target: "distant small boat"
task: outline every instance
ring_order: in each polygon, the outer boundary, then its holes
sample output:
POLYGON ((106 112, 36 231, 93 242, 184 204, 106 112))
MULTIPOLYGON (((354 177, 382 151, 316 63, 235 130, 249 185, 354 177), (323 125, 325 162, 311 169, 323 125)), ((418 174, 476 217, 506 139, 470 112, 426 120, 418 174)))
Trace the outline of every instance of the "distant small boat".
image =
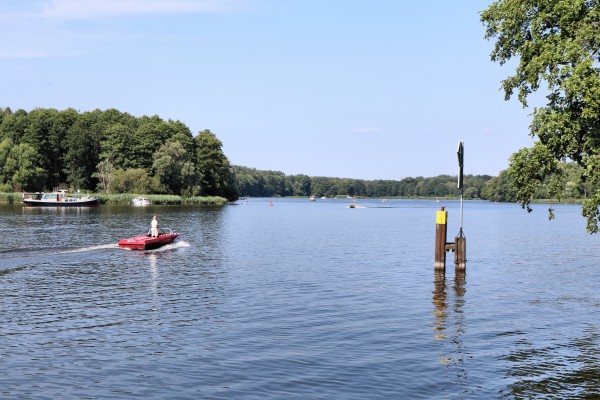
POLYGON ((152 237, 149 230, 148 234, 135 236, 134 237, 122 239, 118 241, 118 246, 122 248, 126 248, 134 250, 145 250, 154 249, 171 243, 180 235, 169 228, 159 228, 159 237, 152 237))
POLYGON ((346 207, 348 208, 365 208, 365 206, 355 204, 351 204, 346 207))
POLYGON ((312 201, 316 201, 316 197, 314 196, 310 196, 309 201, 314 202, 312 201))
POLYGON ((55 207, 91 207, 98 206, 100 201, 98 197, 80 196, 68 196, 65 190, 60 190, 60 191, 48 193, 40 192, 42 193, 22 193, 22 199, 23 203, 28 206, 55 207))
POLYGON ((132 205, 137 206, 146 206, 150 204, 150 202, 148 198, 142 197, 135 197, 131 202, 132 205))

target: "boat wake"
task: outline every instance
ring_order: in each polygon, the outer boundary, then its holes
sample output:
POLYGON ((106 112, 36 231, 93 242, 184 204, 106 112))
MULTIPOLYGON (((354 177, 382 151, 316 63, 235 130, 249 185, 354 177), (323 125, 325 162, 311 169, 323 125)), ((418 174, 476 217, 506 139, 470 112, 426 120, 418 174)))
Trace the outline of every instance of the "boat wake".
POLYGON ((185 241, 176 241, 178 242, 171 243, 154 249, 140 250, 132 249, 124 247, 119 247, 117 244, 117 247, 127 251, 140 252, 145 253, 149 253, 153 254, 158 253, 174 250, 176 249, 190 247, 190 243, 185 241))
POLYGON ((190 243, 185 241, 176 241, 178 242, 171 243, 152 250, 146 250, 146 252, 152 253, 156 253, 183 248, 190 247, 190 243))
POLYGON ((111 244, 97 245, 87 247, 62 249, 52 248, 40 248, 32 250, 31 248, 20 248, 0 251, 0 259, 11 259, 16 257, 21 258, 58 255, 87 252, 97 250, 119 248, 115 242, 111 244))
POLYGON ((98 245, 87 247, 81 248, 62 251, 53 254, 63 254, 78 253, 91 251, 105 249, 109 249, 118 248, 118 246, 115 242, 111 244, 98 245))
MULTIPOLYGON (((120 249, 117 243, 111 243, 109 244, 104 244, 78 248, 64 249, 63 250, 57 249, 52 250, 50 249, 39 249, 35 251, 31 251, 31 249, 13 249, 10 251, 4 251, 0 250, 0 275, 8 272, 2 268, 5 261, 10 261, 12 265, 19 260, 31 260, 37 257, 43 257, 59 255, 76 254, 108 249, 120 249)), ((190 243, 185 241, 177 241, 177 242, 169 244, 153 250, 146 250, 145 253, 157 253, 190 247, 190 243)), ((123 249, 127 251, 131 249, 123 249)))
POLYGON ((87 247, 63 249, 51 248, 42 248, 32 250, 28 248, 11 249, 10 251, 0 251, 0 276, 12 272, 27 268, 40 262, 47 260, 49 256, 55 257, 59 255, 64 255, 82 253, 106 249, 115 249, 119 247, 115 242, 110 244, 96 245, 87 247), (27 264, 24 266, 19 266, 19 264, 27 264))

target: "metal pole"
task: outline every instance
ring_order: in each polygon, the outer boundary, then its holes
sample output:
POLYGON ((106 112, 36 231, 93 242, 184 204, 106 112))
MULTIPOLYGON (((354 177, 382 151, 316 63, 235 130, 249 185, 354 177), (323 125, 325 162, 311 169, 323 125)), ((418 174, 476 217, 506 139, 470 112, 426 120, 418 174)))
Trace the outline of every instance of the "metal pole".
POLYGON ((463 237, 463 190, 461 187, 460 200, 460 224, 459 237, 463 237))
POLYGON ((460 190, 460 226, 459 237, 463 237, 463 195, 464 191, 463 184, 463 177, 464 155, 464 142, 459 142, 457 151, 458 161, 458 183, 457 185, 460 190))
POLYGON ((464 146, 463 142, 459 142, 457 152, 459 168, 458 179, 458 187, 460 190, 460 228, 458 236, 455 239, 455 266, 457 270, 465 271, 466 265, 466 239, 463 232, 463 203, 464 197, 463 178, 464 156, 464 146))

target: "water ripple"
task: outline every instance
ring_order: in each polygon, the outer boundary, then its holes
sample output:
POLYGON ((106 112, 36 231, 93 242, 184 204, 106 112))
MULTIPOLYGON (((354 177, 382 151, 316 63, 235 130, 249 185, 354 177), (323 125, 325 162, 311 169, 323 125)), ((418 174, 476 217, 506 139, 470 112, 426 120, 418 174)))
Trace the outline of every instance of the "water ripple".
MULTIPOLYGON (((87 213, 27 210, 0 206, 0 230, 10 226, 19 232, 19 238, 8 237, 0 254, 0 355, 5 361, 0 368, 0 398, 125 399, 135 398, 276 399, 500 398, 594 398, 598 393, 600 297, 597 292, 600 273, 596 267, 600 244, 588 235, 570 207, 558 205, 556 225, 534 212, 532 218, 512 205, 473 202, 465 214, 469 262, 466 276, 452 271, 450 256, 446 275, 433 274, 434 202, 392 201, 383 208, 347 209, 345 201, 309 202, 276 199, 274 207, 257 198, 243 207, 204 210, 194 207, 155 208, 165 220, 176 221, 182 236, 174 245, 151 251, 128 251, 115 247, 118 239, 147 228, 148 214, 125 206, 103 207, 87 213), (36 226, 55 226, 51 235, 44 235, 36 226), (25 241, 38 244, 34 249, 22 246, 25 241), (554 243, 553 248, 542 248, 537 243, 554 243)), ((447 202, 452 229, 457 226, 457 202, 447 202)))

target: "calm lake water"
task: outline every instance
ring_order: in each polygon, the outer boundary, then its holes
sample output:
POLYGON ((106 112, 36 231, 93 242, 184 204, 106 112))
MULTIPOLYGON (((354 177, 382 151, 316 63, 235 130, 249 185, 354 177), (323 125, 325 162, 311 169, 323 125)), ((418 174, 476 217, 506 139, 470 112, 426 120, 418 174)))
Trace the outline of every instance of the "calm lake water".
POLYGON ((538 205, 530 215, 517 205, 470 201, 464 203, 464 231, 467 238, 467 274, 455 274, 452 253, 448 255, 446 277, 434 274, 435 213, 443 204, 449 212, 448 235, 452 238, 459 230, 459 201, 357 201, 366 208, 347 208, 347 200, 250 199, 248 203, 217 209, 171 206, 102 206, 90 209, 25 208, 20 205, 0 205, 0 399, 203 399, 594 398, 600 397, 600 236, 588 236, 578 205, 555 205, 556 220, 548 222, 546 206, 538 205), (173 245, 147 252, 118 249, 118 239, 147 231, 153 214, 158 214, 160 225, 175 228, 182 236, 173 245))

